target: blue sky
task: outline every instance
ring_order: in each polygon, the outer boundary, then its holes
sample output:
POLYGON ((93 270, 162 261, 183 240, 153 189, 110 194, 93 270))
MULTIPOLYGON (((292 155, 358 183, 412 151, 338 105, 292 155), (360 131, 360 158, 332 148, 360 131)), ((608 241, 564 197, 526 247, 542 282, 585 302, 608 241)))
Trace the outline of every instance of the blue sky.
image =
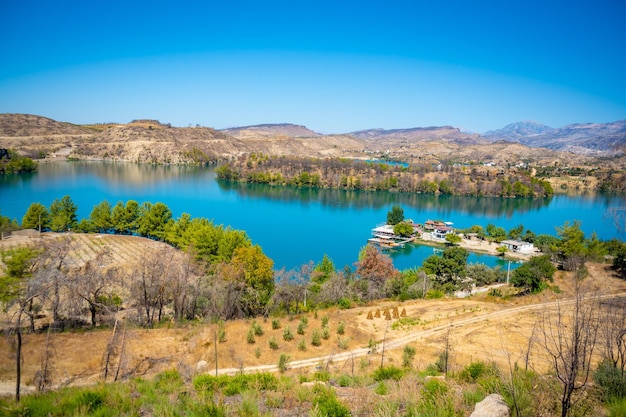
POLYGON ((0 9, 0 113, 32 113, 74 123, 125 122, 139 118, 153 118, 176 126, 199 125, 223 128, 264 123, 297 123, 323 133, 340 133, 369 128, 400 128, 449 125, 480 133, 522 120, 533 120, 556 127, 574 123, 618 121, 626 116, 626 3, 620 0, 570 1, 368 1, 155 1, 145 2, 111 0, 107 2, 24 0, 1 2, 0 9))

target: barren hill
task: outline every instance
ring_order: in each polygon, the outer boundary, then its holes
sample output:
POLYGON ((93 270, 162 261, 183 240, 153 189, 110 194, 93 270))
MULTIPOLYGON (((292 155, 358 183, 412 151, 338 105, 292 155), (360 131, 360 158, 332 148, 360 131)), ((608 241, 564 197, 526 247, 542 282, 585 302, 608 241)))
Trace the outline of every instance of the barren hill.
POLYGON ((286 123, 280 124, 265 124, 224 129, 223 131, 233 136, 238 137, 261 136, 265 137, 270 136, 305 137, 313 137, 320 136, 320 134, 311 130, 304 126, 286 123))
MULTIPOLYGON (((542 136, 551 128, 540 126, 515 125, 506 131, 510 139, 497 141, 498 137, 495 133, 487 139, 476 134, 465 133, 450 126, 384 130, 372 129, 337 135, 322 135, 304 126, 291 124, 267 124, 219 130, 207 127, 173 127, 155 120, 135 120, 127 124, 116 123, 81 126, 56 121, 40 116, 17 114, 1 114, 0 119, 0 148, 12 148, 24 155, 34 157, 73 157, 81 159, 105 159, 125 161, 155 163, 205 163, 227 160, 254 152, 268 155, 310 157, 317 158, 334 157, 367 159, 388 158, 412 163, 416 162, 438 164, 442 162, 516 164, 523 162, 572 165, 599 164, 621 167, 624 161, 617 159, 598 161, 582 139, 570 143, 560 138, 561 149, 572 150, 568 152, 535 147, 542 144, 523 144, 521 137, 542 136)), ((572 125, 569 130, 577 132, 578 137, 590 138, 596 132, 605 132, 606 140, 620 136, 620 121, 602 128, 585 125, 572 125)), ((596 137, 596 145, 602 149, 604 141, 596 137)), ((606 152, 595 152, 606 157, 606 152)), ((615 140, 616 148, 622 142, 615 140)), ((567 137, 576 136, 570 132, 567 137)))

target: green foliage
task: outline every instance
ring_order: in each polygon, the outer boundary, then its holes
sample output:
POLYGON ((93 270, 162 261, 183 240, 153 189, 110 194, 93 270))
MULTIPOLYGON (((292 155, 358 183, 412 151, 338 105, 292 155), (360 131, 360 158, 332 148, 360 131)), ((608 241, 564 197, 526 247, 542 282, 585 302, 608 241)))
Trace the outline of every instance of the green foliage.
POLYGON ((254 344, 255 342, 255 334, 253 329, 251 328, 250 328, 247 334, 246 339, 247 343, 250 344, 254 344))
POLYGON ((380 381, 376 386, 374 389, 374 392, 378 395, 384 396, 389 394, 389 388, 385 382, 384 381, 380 381))
POLYGON ((403 221, 404 219, 404 211, 402 207, 398 205, 394 205, 391 209, 387 214, 387 224, 391 225, 395 225, 403 221))
POLYGON ((25 172, 32 172, 36 171, 38 167, 37 163, 30 158, 19 155, 15 150, 9 149, 10 150, 3 149, 5 155, 0 160, 0 175, 9 174, 15 174, 25 172))
POLYGON ((488 371, 487 366, 482 362, 472 362, 463 369, 460 374, 460 379, 470 382, 475 382, 488 371))
POLYGON ((317 411, 318 415, 323 416, 346 417, 350 416, 351 414, 349 409, 337 399, 334 389, 320 386, 316 386, 314 390, 316 394, 312 401, 313 409, 317 411))
POLYGON ((323 326, 321 330, 321 336, 324 340, 328 340, 330 336, 330 330, 328 326, 323 326))
POLYGON ((232 376, 223 375, 219 376, 214 376, 205 374, 195 377, 192 382, 196 391, 212 395, 217 393, 221 393, 227 396, 231 396, 236 395, 248 390, 269 391, 275 391, 278 387, 278 380, 275 375, 268 373, 250 373, 248 374, 239 374, 232 376))
POLYGON ((50 225, 50 229, 55 232, 65 232, 74 228, 77 223, 77 217, 76 213, 78 208, 74 203, 70 197, 66 195, 61 200, 55 199, 52 203, 49 210, 50 225))
POLYGON ((0 257, 5 267, 4 272, 0 277, 0 303, 6 303, 20 296, 26 284, 27 279, 32 275, 32 267, 35 259, 39 252, 32 248, 28 247, 19 247, 0 252, 0 257))
POLYGON ((281 354, 279 358, 278 364, 278 368, 281 373, 284 373, 287 369, 290 361, 290 357, 289 356, 285 354, 281 354))
POLYGON ((251 327, 251 328, 253 331, 255 336, 263 336, 264 334, 264 332, 260 324, 255 321, 253 321, 251 327))
POLYGON ((306 341, 305 339, 301 339, 298 343, 297 346, 298 350, 302 351, 306 351, 307 347, 306 346, 306 341))
POLYGON ((504 228, 496 226, 495 225, 491 223, 487 225, 486 230, 488 237, 497 242, 500 242, 506 238, 506 232, 504 228))
POLYGON ((403 352, 402 358, 403 362, 403 367, 407 368, 411 368, 413 360, 416 354, 416 349, 413 347, 408 345, 404 347, 403 352))
POLYGON ((311 345, 316 346, 316 347, 321 345, 321 341, 322 337, 321 332, 318 330, 320 329, 314 329, 311 336, 311 345))
POLYGON ((283 334, 282 336, 284 341, 290 341, 294 339, 294 337, 290 327, 286 327, 283 332, 283 334))
POLYGON ((626 375, 623 370, 616 366, 609 360, 606 359, 599 363, 599 364, 593 375, 593 379, 599 388, 603 398, 606 401, 622 399, 626 398, 626 375))
POLYGON ((350 338, 346 337, 345 338, 339 337, 337 339, 337 346, 341 349, 345 350, 348 349, 350 340, 350 338))
POLYGON ((280 329, 281 325, 280 324, 280 320, 278 319, 273 319, 272 322, 272 329, 275 330, 280 329))
POLYGON ((408 237, 414 234, 413 226, 403 221, 394 225, 393 229, 393 233, 399 236, 406 237, 408 237))
POLYGON ((446 242, 452 245, 454 245, 459 244, 462 240, 462 238, 458 235, 454 233, 447 233, 445 237, 446 242))
POLYGON ((378 382, 391 379, 392 380, 399 381, 402 377, 404 375, 404 371, 400 368, 392 366, 383 367, 379 368, 374 372, 373 377, 374 381, 378 382))
POLYGON ((93 208, 89 218, 90 222, 93 227, 94 231, 102 233, 107 232, 113 228, 112 213, 111 214, 112 209, 108 201, 104 200, 93 208))
POLYGON ((327 327, 329 323, 329 317, 328 315, 324 315, 322 318, 321 323, 322 327, 327 327))
POLYGON ((540 256, 534 256, 513 271, 510 282, 513 286, 527 289, 532 292, 540 292, 545 286, 545 281, 553 281, 553 276, 556 271, 556 267, 551 263, 549 255, 544 255, 540 256))
POLYGON ((343 322, 339 322, 337 326, 337 334, 339 335, 343 335, 345 331, 345 322, 341 321, 343 322))
POLYGON ((34 229, 39 230, 40 226, 42 230, 46 229, 49 225, 49 213, 47 208, 41 203, 37 202, 30 205, 22 219, 22 227, 26 229, 34 229))
POLYGON ((305 333, 306 324, 305 323, 301 321, 298 325, 297 328, 297 334, 302 335, 306 334, 305 333))
POLYGON ((432 255, 425 259, 422 266, 423 270, 429 275, 436 275, 436 280, 437 288, 448 292, 457 289, 459 283, 466 275, 467 257, 469 256, 469 252, 463 248, 459 247, 447 247, 443 252, 441 256, 437 255, 432 255))
POLYGON ((279 346, 275 338, 272 336, 269 341, 269 347, 273 350, 277 350, 279 346))

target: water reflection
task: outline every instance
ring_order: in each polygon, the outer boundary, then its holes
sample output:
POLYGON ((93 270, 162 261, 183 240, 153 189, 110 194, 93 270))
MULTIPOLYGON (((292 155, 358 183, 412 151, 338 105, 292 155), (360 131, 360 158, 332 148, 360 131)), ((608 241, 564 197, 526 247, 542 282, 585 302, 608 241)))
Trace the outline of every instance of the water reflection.
POLYGON ((303 203, 318 202, 324 206, 331 206, 346 207, 351 209, 370 208, 379 209, 396 204, 420 211, 429 211, 436 210, 447 218, 452 214, 463 213, 471 213, 476 216, 495 217, 510 217, 515 213, 522 213, 541 209, 550 205, 552 198, 513 198, 456 196, 408 193, 397 193, 355 190, 308 188, 308 187, 275 186, 266 184, 251 184, 226 181, 218 181, 219 188, 226 192, 234 192, 243 197, 268 199, 281 202, 298 200, 303 203))

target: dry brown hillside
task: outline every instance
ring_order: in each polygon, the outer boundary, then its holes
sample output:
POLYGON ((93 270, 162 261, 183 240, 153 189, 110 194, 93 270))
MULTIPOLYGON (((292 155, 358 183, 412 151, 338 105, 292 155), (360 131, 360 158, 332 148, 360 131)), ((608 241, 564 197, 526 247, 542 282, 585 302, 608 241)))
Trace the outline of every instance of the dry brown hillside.
POLYGON ((137 120, 127 124, 107 124, 80 126, 59 122, 40 116, 16 114, 0 114, 0 147, 13 148, 26 155, 36 157, 40 155, 70 157, 82 159, 103 159, 155 163, 202 163, 231 159, 247 153, 257 153, 320 158, 329 157, 358 158, 362 159, 389 158, 415 163, 468 162, 492 162, 501 165, 529 162, 546 165, 596 165, 620 167, 624 160, 599 160, 591 157, 539 148, 530 148, 519 143, 505 142, 488 143, 478 135, 464 133, 453 127, 440 127, 386 130, 376 129, 337 135, 321 135, 303 126, 287 124, 261 125, 219 130, 206 127, 172 127, 154 120, 137 120))

